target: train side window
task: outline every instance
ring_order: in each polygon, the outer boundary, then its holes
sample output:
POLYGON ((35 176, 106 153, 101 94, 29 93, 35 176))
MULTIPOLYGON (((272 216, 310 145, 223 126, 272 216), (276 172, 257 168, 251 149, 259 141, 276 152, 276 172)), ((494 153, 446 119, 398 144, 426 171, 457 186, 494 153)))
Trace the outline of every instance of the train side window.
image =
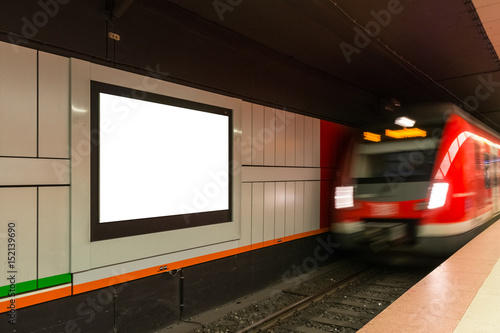
POLYGON ((498 186, 498 159, 499 159, 498 155, 496 156, 495 157, 495 161, 493 161, 494 168, 493 183, 494 181, 493 186, 498 186))
POLYGON ((490 155, 486 153, 484 155, 484 170, 485 188, 489 189, 490 187, 491 189, 491 183, 490 164, 490 155))
POLYGON ((480 169, 481 167, 480 147, 480 146, 478 142, 476 142, 474 143, 475 149, 475 161, 476 169, 480 169))

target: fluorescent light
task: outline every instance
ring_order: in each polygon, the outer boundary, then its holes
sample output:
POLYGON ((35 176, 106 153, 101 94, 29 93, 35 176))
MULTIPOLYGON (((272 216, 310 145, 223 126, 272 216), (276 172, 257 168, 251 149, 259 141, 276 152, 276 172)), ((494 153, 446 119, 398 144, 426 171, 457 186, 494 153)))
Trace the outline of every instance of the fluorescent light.
POLYGON ((405 117, 399 117, 395 120, 395 124, 396 124, 403 127, 413 127, 415 123, 415 120, 405 117))
POLYGON ((449 184, 447 183, 435 183, 432 187, 428 205, 428 209, 438 208, 444 206, 449 186, 449 184))

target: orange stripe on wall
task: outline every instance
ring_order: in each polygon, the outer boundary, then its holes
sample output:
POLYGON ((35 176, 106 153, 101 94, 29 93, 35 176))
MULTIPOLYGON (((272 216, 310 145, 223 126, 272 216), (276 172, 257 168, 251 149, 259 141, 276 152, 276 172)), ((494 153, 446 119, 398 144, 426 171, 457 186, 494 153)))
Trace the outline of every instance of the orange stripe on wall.
MULTIPOLYGON (((194 258, 178 261, 167 265, 167 269, 160 271, 158 266, 140 270, 137 271, 77 285, 51 288, 21 295, 15 298, 15 308, 18 309, 50 301, 57 299, 98 289, 158 274, 206 262, 215 260, 250 251, 253 249, 262 248, 285 242, 320 234, 328 231, 328 228, 322 228, 317 230, 302 233, 255 244, 205 255, 194 258)), ((5 298, 0 301, 0 313, 8 312, 11 298, 5 298)))
POLYGON ((12 298, 5 298, 0 301, 0 313, 6 312, 10 311, 9 307, 12 299, 15 301, 15 310, 26 307, 46 302, 64 297, 71 296, 71 291, 72 289, 70 285, 53 289, 51 288, 46 291, 37 291, 33 294, 29 293, 12 298))
POLYGON ((179 261, 168 264, 166 270, 160 271, 158 266, 120 275, 89 282, 73 286, 73 294, 77 294, 86 292, 133 280, 167 272, 173 270, 195 265, 235 255, 253 250, 270 246, 277 244, 327 232, 329 228, 322 228, 317 230, 298 234, 268 241, 219 252, 179 261))

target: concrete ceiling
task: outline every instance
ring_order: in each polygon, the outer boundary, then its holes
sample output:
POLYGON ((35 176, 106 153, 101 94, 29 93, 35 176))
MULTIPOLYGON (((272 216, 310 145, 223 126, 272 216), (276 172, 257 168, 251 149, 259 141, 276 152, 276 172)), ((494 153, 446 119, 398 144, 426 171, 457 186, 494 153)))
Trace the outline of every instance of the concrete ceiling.
POLYGON ((282 54, 299 61, 336 79, 359 88, 384 100, 397 99, 403 104, 432 101, 450 101, 460 106, 495 130, 500 132, 500 61, 496 50, 500 50, 500 0, 418 0, 374 0, 370 1, 324 0, 219 0, 202 1, 168 0, 172 3, 206 20, 242 35, 282 54))

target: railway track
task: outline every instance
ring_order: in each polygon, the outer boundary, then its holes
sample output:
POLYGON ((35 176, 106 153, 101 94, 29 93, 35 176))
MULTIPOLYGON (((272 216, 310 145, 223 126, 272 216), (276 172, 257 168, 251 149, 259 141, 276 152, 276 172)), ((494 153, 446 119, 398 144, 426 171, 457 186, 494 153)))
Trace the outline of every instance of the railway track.
POLYGON ((359 262, 348 261, 343 267, 338 267, 321 275, 290 288, 282 290, 271 300, 249 306, 240 311, 231 312, 220 320, 191 331, 198 333, 224 333, 228 332, 237 333, 269 332, 276 333, 287 333, 356 332, 400 296, 431 271, 433 267, 414 268, 359 264, 359 262), (339 278, 339 271, 344 271, 339 278), (277 299, 279 304, 273 303, 277 299))
MULTIPOLYGON (((288 306, 276 312, 241 330, 237 331, 237 333, 246 333, 263 332, 275 326, 285 319, 308 307, 317 302, 341 289, 346 287, 350 284, 355 283, 370 275, 374 274, 372 269, 366 269, 342 280, 337 282, 330 286, 312 295, 307 296, 288 306)), ((298 293, 292 292, 292 293, 301 295, 298 293)))
MULTIPOLYGON (((319 333, 324 332, 355 332, 361 328, 421 279, 427 272, 415 271, 411 273, 405 273, 395 270, 390 271, 373 268, 361 279, 352 279, 347 288, 343 288, 340 292, 332 293, 323 297, 321 303, 312 302, 307 312, 296 312, 295 320, 279 320, 277 325, 273 325, 273 332, 319 333)), ((267 332, 271 327, 262 327, 264 329, 248 331, 251 332, 267 332)))

